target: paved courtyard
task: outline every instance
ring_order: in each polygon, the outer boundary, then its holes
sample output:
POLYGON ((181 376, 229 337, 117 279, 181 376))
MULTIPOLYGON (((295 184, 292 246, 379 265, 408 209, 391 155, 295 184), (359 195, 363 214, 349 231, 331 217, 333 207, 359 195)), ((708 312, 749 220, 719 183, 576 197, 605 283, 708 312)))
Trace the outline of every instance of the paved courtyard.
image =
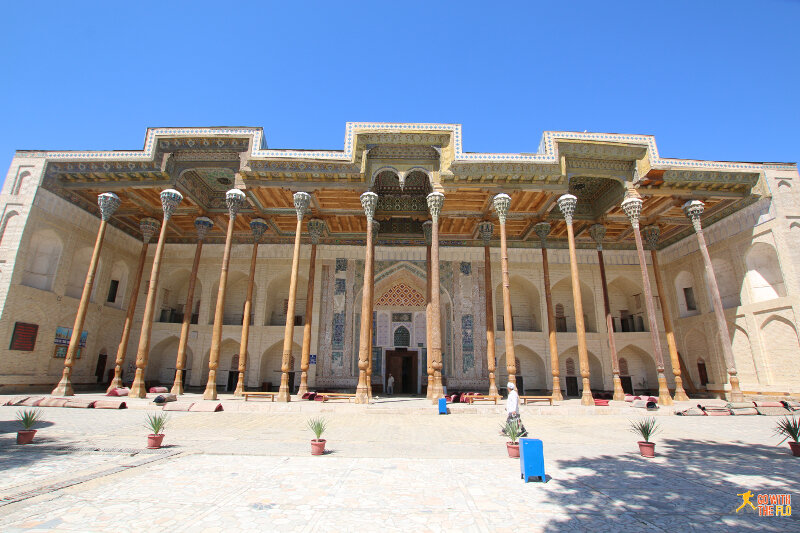
POLYGON ((148 402, 134 399, 127 410, 46 408, 34 445, 15 446, 15 407, 0 407, 0 531, 355 531, 735 531, 800 531, 798 513, 790 517, 761 517, 749 507, 735 513, 743 499, 736 494, 789 494, 799 499, 800 462, 772 433, 777 417, 676 417, 662 409, 657 418, 664 430, 656 437, 658 458, 649 461, 637 455, 636 436, 626 430, 630 419, 647 414, 621 404, 613 409, 582 408, 573 401, 554 407, 523 407, 522 418, 532 437, 543 439, 548 483, 522 483, 518 460, 508 459, 499 427, 503 417, 501 406, 454 407, 452 415, 440 416, 426 401, 396 398, 369 406, 299 402, 280 404, 242 402, 226 396, 222 413, 172 413, 166 432, 165 447, 157 451, 143 450, 147 431, 143 425, 148 402), (305 421, 318 413, 329 419, 327 455, 312 458, 305 421))

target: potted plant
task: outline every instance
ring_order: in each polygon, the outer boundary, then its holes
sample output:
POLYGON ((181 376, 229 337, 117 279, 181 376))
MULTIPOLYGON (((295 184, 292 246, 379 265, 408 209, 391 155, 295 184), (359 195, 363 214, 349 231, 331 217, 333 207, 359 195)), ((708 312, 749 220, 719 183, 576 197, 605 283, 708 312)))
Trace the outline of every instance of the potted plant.
POLYGON ((17 412, 17 419, 23 427, 23 429, 17 432, 17 444, 27 444, 31 443, 35 435, 36 431, 33 427, 37 422, 41 420, 41 411, 36 409, 28 409, 17 412))
POLYGON ((161 447, 164 436, 163 431, 165 429, 169 414, 161 412, 161 413, 148 413, 145 425, 151 432, 147 438, 147 449, 157 449, 161 447))
POLYGON ((324 455, 326 440, 320 437, 327 428, 327 421, 322 416, 317 418, 308 419, 307 424, 308 428, 313 432, 316 438, 311 440, 311 455, 324 455))
POLYGON ((639 434, 644 440, 638 442, 640 453, 643 457, 650 458, 655 457, 655 443, 649 441, 651 437, 660 430, 660 426, 656 421, 654 417, 647 417, 635 421, 631 421, 630 426, 630 430, 634 433, 639 434))
POLYGON ((800 457, 800 420, 799 420, 793 416, 790 418, 786 415, 778 422, 775 433, 780 436, 784 437, 779 444, 781 444, 785 441, 789 441, 790 448, 794 456, 800 457))
POLYGON ((512 420, 507 420, 505 424, 501 426, 502 431, 510 440, 507 444, 507 450, 510 458, 520 458, 518 439, 522 436, 523 430, 521 425, 517 419, 510 419, 512 420))

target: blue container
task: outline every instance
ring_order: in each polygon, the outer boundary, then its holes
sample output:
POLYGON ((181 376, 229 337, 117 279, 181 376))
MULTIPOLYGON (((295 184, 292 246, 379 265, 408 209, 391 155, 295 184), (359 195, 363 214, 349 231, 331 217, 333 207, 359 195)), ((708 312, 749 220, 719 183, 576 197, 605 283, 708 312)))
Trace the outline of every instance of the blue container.
POLYGON ((440 415, 443 414, 447 414, 447 402, 446 398, 440 398, 438 401, 438 411, 440 415))
POLYGON ((520 449, 520 464, 522 479, 527 483, 531 477, 538 477, 540 481, 545 482, 546 478, 543 453, 543 444, 540 439, 526 438, 519 439, 520 449))

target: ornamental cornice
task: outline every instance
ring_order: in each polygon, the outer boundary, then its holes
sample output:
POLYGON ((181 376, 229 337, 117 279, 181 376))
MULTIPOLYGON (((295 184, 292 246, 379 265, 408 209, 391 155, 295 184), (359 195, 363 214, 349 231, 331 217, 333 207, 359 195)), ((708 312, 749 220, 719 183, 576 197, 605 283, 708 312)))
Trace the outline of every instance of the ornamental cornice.
POLYGON ((568 157, 566 160, 567 169, 579 169, 602 170, 629 172, 633 171, 635 165, 634 161, 625 161, 605 159, 585 159, 568 157))
POLYGON ((751 187, 756 185, 760 177, 760 172, 735 172, 703 171, 685 170, 669 169, 664 172, 663 177, 665 184, 669 182, 677 182, 690 183, 694 182, 703 183, 713 182, 717 183, 740 184, 747 185, 751 187))

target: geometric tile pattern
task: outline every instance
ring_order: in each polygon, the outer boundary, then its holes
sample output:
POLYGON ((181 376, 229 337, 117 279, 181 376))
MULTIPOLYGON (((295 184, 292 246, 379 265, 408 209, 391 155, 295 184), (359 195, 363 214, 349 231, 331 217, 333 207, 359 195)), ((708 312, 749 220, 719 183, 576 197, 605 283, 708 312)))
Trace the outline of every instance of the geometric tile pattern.
POLYGON ((425 297, 413 288, 403 283, 399 283, 386 291, 379 299, 376 303, 377 306, 406 307, 425 307, 425 297))

